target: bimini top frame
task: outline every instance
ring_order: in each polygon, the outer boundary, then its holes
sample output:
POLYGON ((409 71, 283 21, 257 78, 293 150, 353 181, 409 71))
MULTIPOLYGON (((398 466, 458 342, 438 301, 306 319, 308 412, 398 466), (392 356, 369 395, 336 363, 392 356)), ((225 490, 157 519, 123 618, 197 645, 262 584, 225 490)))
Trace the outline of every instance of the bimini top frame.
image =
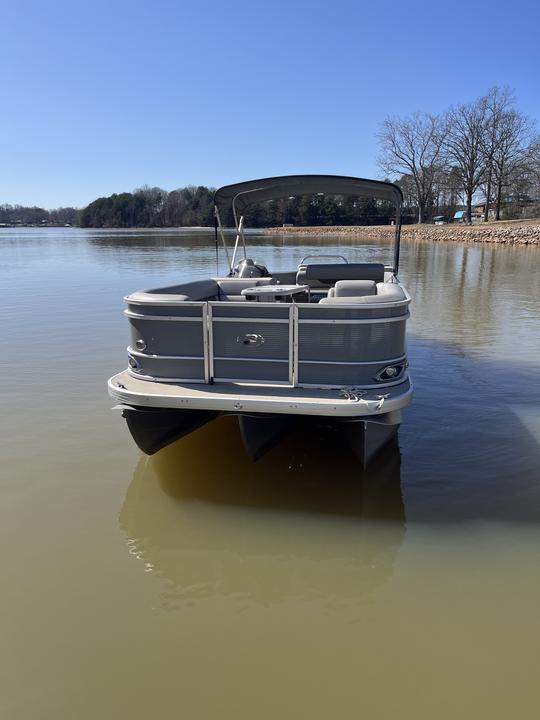
POLYGON ((342 195, 358 197, 369 197, 392 202, 396 209, 394 255, 393 272, 397 275, 399 264, 400 232, 401 226, 401 211, 403 196, 400 188, 395 184, 381 181, 344 176, 322 175, 293 175, 267 178, 224 186, 218 189, 214 194, 216 244, 219 230, 229 266, 232 273, 240 239, 242 243, 245 257, 246 251, 244 233, 244 212, 251 204, 293 196, 317 194, 342 195), (223 230, 222 217, 226 218, 231 208, 237 233, 232 258, 226 244, 223 230))

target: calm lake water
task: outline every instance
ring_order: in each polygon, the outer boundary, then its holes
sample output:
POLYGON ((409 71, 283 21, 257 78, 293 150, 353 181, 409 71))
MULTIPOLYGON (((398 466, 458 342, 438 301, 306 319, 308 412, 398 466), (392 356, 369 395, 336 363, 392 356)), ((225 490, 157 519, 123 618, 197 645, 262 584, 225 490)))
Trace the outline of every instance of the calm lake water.
MULTIPOLYGON (((401 276, 413 297, 408 351, 416 393, 399 433, 400 452, 388 453, 363 476, 353 458, 333 439, 322 437, 291 437, 254 465, 245 458, 234 419, 220 419, 148 460, 137 450, 106 392, 106 378, 126 366, 127 324, 122 314, 122 296, 133 290, 215 273, 213 235, 204 232, 88 231, 69 229, 0 230, 2 369, 0 524, 2 555, 0 702, 1 720, 35 720, 176 717, 196 719, 354 718, 385 719, 537 718, 540 699, 540 254, 539 248, 423 243, 403 245, 401 276)), ((381 249, 349 240, 256 237, 256 255, 276 270, 292 268, 309 252, 339 252, 356 261, 381 257, 381 249)))

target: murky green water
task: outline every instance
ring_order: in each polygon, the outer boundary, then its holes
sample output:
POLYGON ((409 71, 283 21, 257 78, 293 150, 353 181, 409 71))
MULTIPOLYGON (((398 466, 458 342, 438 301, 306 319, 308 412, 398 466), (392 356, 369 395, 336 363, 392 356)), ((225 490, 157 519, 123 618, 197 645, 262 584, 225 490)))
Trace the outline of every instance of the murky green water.
MULTIPOLYGON (((126 364, 127 327, 122 314, 122 296, 135 289, 215 272, 213 236, 203 233, 78 231, 62 230, 0 230, 0 293, 2 402, 0 524, 2 554, 0 716, 6 720, 177 717, 198 718, 536 718, 539 706, 540 636, 540 253, 539 249, 420 243, 403 247, 401 276, 413 297, 409 350, 416 395, 399 433, 400 452, 390 452, 363 475, 337 437, 291 437, 255 465, 246 460, 233 419, 221 419, 150 459, 140 456, 106 394, 105 379, 126 364)), ((356 260, 377 258, 379 252, 367 244, 357 248, 348 240, 257 238, 257 253, 272 269, 288 269, 309 251, 340 252, 356 260)))

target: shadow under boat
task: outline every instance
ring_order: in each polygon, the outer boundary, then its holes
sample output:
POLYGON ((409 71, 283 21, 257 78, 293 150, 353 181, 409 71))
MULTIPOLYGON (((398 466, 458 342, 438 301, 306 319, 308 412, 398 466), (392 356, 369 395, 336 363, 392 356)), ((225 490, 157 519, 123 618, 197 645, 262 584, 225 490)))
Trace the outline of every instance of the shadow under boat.
MULTIPOLYGON (((254 461, 258 460, 291 433, 297 431, 309 434, 323 430, 329 433, 342 433, 348 445, 364 469, 396 435, 399 425, 396 421, 396 412, 378 416, 377 420, 309 416, 259 413, 259 414, 237 414, 240 433, 244 447, 249 457, 254 461)), ((185 410, 127 406, 120 406, 130 432, 138 447, 147 455, 152 455, 217 418, 221 413, 205 410, 185 410)))
POLYGON ((167 582, 161 598, 169 606, 187 599, 227 595, 264 603, 283 601, 288 596, 352 599, 370 591, 391 577, 395 558, 405 535, 404 511, 400 487, 400 452, 395 442, 363 473, 340 433, 318 428, 298 427, 254 466, 245 455, 235 417, 224 416, 151 458, 141 457, 118 519, 127 536, 131 552, 142 560, 146 568, 167 582))

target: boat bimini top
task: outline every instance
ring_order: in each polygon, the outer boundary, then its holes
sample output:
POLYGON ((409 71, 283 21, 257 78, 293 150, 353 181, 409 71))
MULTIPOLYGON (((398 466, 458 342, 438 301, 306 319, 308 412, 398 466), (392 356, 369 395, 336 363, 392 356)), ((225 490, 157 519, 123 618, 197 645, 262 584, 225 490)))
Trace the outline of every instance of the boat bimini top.
POLYGON ((397 276, 399 264, 400 232, 401 226, 401 212, 403 197, 401 189, 395 184, 382 181, 344 176, 324 175, 292 175, 266 178, 223 186, 214 193, 216 248, 218 244, 218 232, 219 232, 229 267, 229 273, 233 275, 238 249, 241 241, 245 259, 247 255, 244 234, 244 213, 249 206, 266 201, 309 195, 337 195, 373 198, 393 203, 396 210, 393 272, 397 276), (224 230, 227 217, 231 209, 237 234, 231 254, 227 245, 224 230))

